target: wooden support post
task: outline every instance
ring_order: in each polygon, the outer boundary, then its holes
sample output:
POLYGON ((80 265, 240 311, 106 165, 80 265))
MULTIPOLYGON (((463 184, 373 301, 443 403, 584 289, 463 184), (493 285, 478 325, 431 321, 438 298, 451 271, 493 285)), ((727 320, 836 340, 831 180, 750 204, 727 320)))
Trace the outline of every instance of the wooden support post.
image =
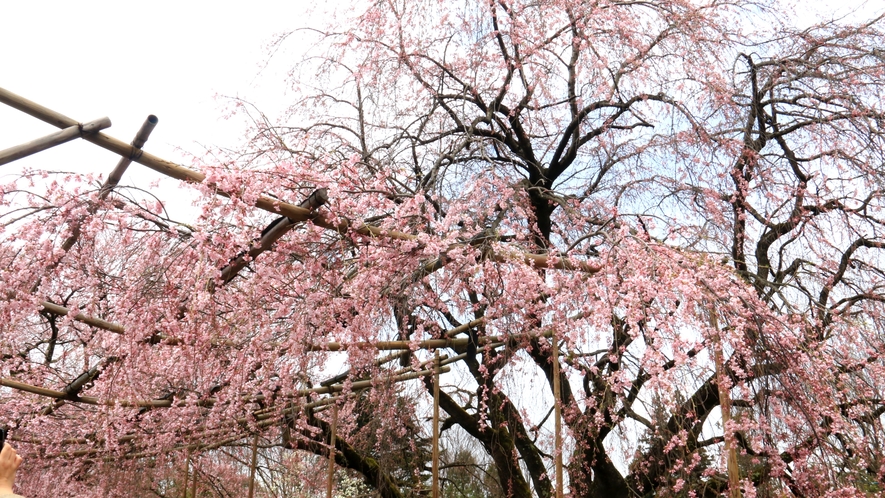
POLYGON ((440 386, 440 370, 441 366, 439 353, 438 349, 435 353, 434 376, 434 393, 433 418, 432 477, 432 498, 440 498, 439 475, 439 408, 440 386))
POLYGON ((561 396, 560 369, 558 340, 554 331, 551 337, 552 345, 553 392, 554 398, 554 445, 556 486, 555 493, 556 498, 563 498, 563 465, 562 450, 561 423, 561 396))
POLYGON ((727 375, 724 366, 720 333, 716 309, 712 306, 709 312, 710 325, 713 330, 713 348, 717 382, 724 436, 724 447, 726 454, 726 462, 729 487, 729 498, 741 498, 742 494, 740 486, 740 475, 733 435, 728 433, 728 426, 731 420, 731 402, 729 390, 723 385, 727 375))
POLYGON ((95 133, 111 126, 110 118, 104 117, 84 124, 76 124, 65 128, 59 131, 32 141, 0 151, 0 165, 5 164, 81 137, 86 135, 95 133))
POLYGON ((334 483, 334 472, 336 449, 336 437, 338 413, 337 404, 332 404, 332 420, 330 430, 330 441, 328 465, 327 484, 327 498, 332 498, 334 483))
POLYGON ((254 490, 255 478, 257 463, 257 455, 258 439, 259 437, 257 433, 253 438, 252 449, 252 455, 250 469, 250 477, 248 489, 248 498, 254 498, 254 490))

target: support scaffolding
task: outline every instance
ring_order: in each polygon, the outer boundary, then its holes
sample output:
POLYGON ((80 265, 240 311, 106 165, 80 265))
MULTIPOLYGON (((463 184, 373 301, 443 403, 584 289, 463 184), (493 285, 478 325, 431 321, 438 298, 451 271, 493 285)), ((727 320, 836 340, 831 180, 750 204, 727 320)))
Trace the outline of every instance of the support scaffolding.
MULTIPOLYGON (((196 496, 199 452, 242 441, 251 431, 280 425, 287 413, 295 409, 320 411, 331 405, 331 427, 329 439, 327 496, 332 496, 337 443, 338 400, 374 386, 379 382, 401 382, 431 376, 433 380, 432 497, 439 498, 440 375, 450 371, 449 364, 464 359, 466 352, 450 358, 439 353, 442 347, 462 352, 473 340, 457 336, 483 325, 486 321, 481 318, 443 332, 438 338, 419 341, 385 341, 358 343, 304 344, 305 351, 326 352, 366 349, 397 352, 376 360, 376 367, 391 362, 416 349, 435 352, 433 359, 423 363, 417 371, 410 367, 396 371, 384 379, 366 378, 351 379, 349 372, 329 379, 317 387, 308 387, 270 400, 262 393, 243 397, 244 402, 269 404, 221 430, 196 434, 192 437, 200 442, 180 445, 174 450, 186 452, 183 473, 182 496, 196 496)), ((122 156, 100 190, 99 199, 104 201, 117 185, 130 164, 136 162, 167 176, 189 183, 205 183, 205 175, 160 158, 142 150, 158 120, 156 116, 149 116, 129 145, 100 132, 112 125, 108 118, 82 123, 0 88, 1 102, 63 130, 0 152, 1 165, 79 138, 122 156)), ((395 240, 418 241, 418 236, 365 224, 355 225, 326 216, 318 210, 329 200, 326 190, 320 188, 298 205, 265 196, 258 196, 255 207, 281 216, 267 228, 249 249, 233 257, 220 273, 220 277, 207 283, 212 291, 231 282, 247 264, 272 248, 279 239, 298 224, 308 221, 317 226, 340 233, 350 232, 395 240)), ((0 378, 0 386, 52 399, 52 403, 41 412, 47 417, 66 403, 145 409, 183 407, 193 403, 170 396, 162 399, 105 399, 81 394, 114 359, 107 359, 89 369, 60 390, 32 385, 13 378, 0 378)), ((514 344, 518 341, 546 337, 552 339, 555 401, 556 497, 562 498, 561 412, 559 386, 559 355, 557 342, 552 332, 540 334, 482 338, 474 344, 480 353, 514 344)), ((596 273, 602 267, 584 262, 514 250, 501 254, 488 250, 487 258, 499 262, 520 262, 540 268, 565 269, 596 273)), ((38 312, 63 317, 118 336, 128 332, 122 325, 74 311, 57 303, 38 299, 38 312)), ((45 456, 58 458, 87 457, 100 458, 107 441, 75 439, 60 444, 92 446, 45 456)), ((71 232, 62 245, 62 255, 75 246, 80 236, 80 225, 97 212, 98 205, 90 205, 86 215, 74 221, 71 232)), ((449 245, 439 256, 424 263, 419 272, 426 275, 446 265, 445 254, 449 251, 481 242, 471 241, 449 245)), ((259 436, 253 433, 251 443, 251 458, 248 497, 254 496, 259 436)), ((23 296, 10 291, 0 294, 7 299, 31 299, 41 284, 38 279, 28 295, 23 296)), ((115 445, 138 443, 138 435, 128 435, 111 442, 115 445)), ((182 342, 179 338, 157 335, 164 344, 174 346, 182 342)), ((208 398, 195 403, 202 407, 213 406, 219 400, 208 398)), ((152 455, 150 451, 130 453, 126 458, 139 458, 152 455)), ((218 195, 229 197, 230 193, 214 186, 218 195)), ((229 346, 221 341, 216 346, 229 346)))

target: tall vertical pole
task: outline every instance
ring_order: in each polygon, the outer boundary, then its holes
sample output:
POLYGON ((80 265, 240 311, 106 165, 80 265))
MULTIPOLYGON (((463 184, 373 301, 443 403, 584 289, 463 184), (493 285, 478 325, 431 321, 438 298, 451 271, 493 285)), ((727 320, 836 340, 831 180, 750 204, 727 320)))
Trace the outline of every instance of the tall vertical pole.
POLYGON ((439 408, 440 386, 440 358, 438 349, 435 353, 434 380, 434 394, 433 417, 432 477, 432 498, 440 498, 439 477, 439 408))
POLYGON ((330 442, 328 468, 327 481, 327 498, 332 498, 334 479, 334 472, 336 449, 336 438, 338 411, 337 404, 332 403, 332 419, 330 431, 330 442))
POLYGON ((710 326, 713 330, 713 348, 718 390, 724 434, 724 447, 726 454, 726 462, 729 487, 729 498, 741 498, 740 479, 736 450, 734 446, 733 435, 728 433, 728 428, 731 417, 731 401, 729 391, 724 385, 727 374, 724 367, 721 339, 716 309, 711 306, 709 313, 710 326))
POLYGON ((197 494, 197 462, 193 461, 191 463, 192 474, 191 483, 191 487, 190 498, 196 498, 197 494))
POLYGON ((559 353, 558 340, 554 329, 551 336, 552 346, 554 411, 554 436, 555 452, 556 498, 563 498, 563 467, 562 448, 561 425, 561 395, 559 353))
POLYGON ((254 490, 255 478, 257 463, 257 454, 258 438, 258 434, 256 434, 253 439, 252 448, 252 456, 250 468, 250 477, 248 491, 248 498, 254 498, 254 490))
POLYGON ((182 498, 188 498, 188 489, 190 465, 191 451, 192 450, 188 450, 185 462, 183 476, 184 474, 184 481, 182 487, 182 498))

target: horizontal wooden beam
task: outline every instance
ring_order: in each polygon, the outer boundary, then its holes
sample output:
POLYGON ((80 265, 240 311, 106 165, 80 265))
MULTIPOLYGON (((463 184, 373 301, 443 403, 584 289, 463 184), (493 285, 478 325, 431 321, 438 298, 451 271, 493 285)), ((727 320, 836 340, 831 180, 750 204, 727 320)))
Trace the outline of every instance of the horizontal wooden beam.
MULTIPOLYGON (((118 334, 123 334, 125 331, 124 326, 86 315, 78 312, 73 318, 73 320, 101 329, 118 334)), ((56 315, 62 316, 66 316, 70 314, 71 310, 67 308, 48 301, 42 301, 40 304, 43 311, 56 315)))

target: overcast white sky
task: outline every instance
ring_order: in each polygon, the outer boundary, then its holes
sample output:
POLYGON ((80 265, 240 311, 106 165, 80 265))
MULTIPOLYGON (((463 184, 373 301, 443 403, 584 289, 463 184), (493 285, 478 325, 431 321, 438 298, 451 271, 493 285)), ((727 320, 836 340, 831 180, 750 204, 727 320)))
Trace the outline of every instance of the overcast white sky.
MULTIPOLYGON (((285 60, 278 60, 277 70, 261 68, 267 56, 266 46, 276 34, 309 24, 308 9, 341 4, 346 0, 326 2, 319 0, 252 0, 248 2, 225 0, 157 0, 138 2, 119 0, 94 0, 87 2, 32 0, 0 0, 0 86, 84 123, 108 115, 114 126, 104 132, 128 143, 148 114, 158 115, 160 121, 145 149, 165 159, 188 164, 188 158, 175 148, 198 154, 202 145, 236 146, 243 128, 242 123, 222 120, 225 101, 217 95, 236 95, 261 104, 266 111, 282 107, 287 100, 283 83, 285 60)), ((22 167, 62 170, 109 172, 119 158, 84 141, 74 141, 0 168, 0 179, 22 167)), ((0 104, 0 150, 56 131, 53 127, 0 104)), ((844 9, 866 3, 866 10, 882 10, 881 0, 800 0, 802 11, 844 9)), ((130 184, 143 174, 147 180, 158 176, 135 164, 123 181, 130 184)))

